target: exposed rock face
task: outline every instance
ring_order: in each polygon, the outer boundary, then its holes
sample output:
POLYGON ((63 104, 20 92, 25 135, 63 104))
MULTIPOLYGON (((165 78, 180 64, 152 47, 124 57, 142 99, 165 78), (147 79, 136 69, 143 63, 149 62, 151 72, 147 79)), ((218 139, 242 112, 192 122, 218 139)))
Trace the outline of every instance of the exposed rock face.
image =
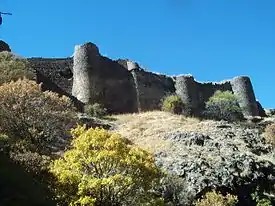
MULTIPOLYGON (((235 192, 242 197, 249 194, 257 185, 263 186, 268 188, 268 185, 275 183, 275 167, 274 163, 270 162, 268 157, 261 156, 271 152, 271 147, 265 144, 258 129, 252 129, 246 128, 232 124, 228 125, 221 122, 208 122, 209 131, 203 133, 195 132, 174 132, 163 137, 163 139, 171 141, 171 149, 165 152, 159 152, 156 154, 157 164, 166 170, 177 175, 185 179, 185 186, 182 192, 185 202, 192 199, 196 196, 200 196, 204 191, 215 188, 235 192)), ((242 205, 250 205, 249 201, 242 199, 242 205)))
POLYGON ((0 52, 5 51, 11 52, 11 50, 8 44, 5 42, 1 40, 0 41, 0 52))

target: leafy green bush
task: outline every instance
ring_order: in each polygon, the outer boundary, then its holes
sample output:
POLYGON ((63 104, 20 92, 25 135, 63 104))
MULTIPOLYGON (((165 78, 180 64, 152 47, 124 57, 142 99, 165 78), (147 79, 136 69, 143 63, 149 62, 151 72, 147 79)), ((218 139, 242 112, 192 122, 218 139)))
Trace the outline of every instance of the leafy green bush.
POLYGON ((228 194, 225 196, 222 195, 222 194, 215 192, 217 191, 207 192, 206 194, 202 199, 198 200, 195 204, 195 206, 235 206, 237 203, 238 202, 237 197, 232 195, 228 194))
POLYGON ((89 115, 95 117, 104 117, 102 116, 106 115, 106 111, 105 107, 104 109, 102 105, 98 103, 93 103, 95 104, 89 104, 84 106, 84 112, 89 115))
POLYGON ((184 109, 184 104, 180 97, 177 95, 171 95, 166 97, 165 97, 162 103, 162 110, 165 111, 170 112, 174 114, 182 114, 182 113, 184 109))
POLYGON ((237 98, 232 92, 228 91, 224 91, 224 92, 220 91, 216 91, 214 95, 210 98, 205 107, 205 111, 203 112, 203 116, 206 118, 217 120, 238 121, 242 120, 244 117, 241 109, 238 103, 238 99, 237 98))
POLYGON ((138 205, 147 205, 147 203, 154 203, 159 206, 162 200, 153 196, 151 190, 159 181, 161 174, 154 161, 153 155, 146 151, 136 147, 130 144, 129 140, 122 138, 117 134, 109 132, 103 129, 87 129, 79 126, 71 132, 74 138, 72 142, 72 149, 65 152, 64 157, 58 160, 54 161, 50 168, 52 173, 56 176, 57 180, 56 192, 59 200, 67 205, 85 205, 96 206, 138 205))
POLYGON ((27 61, 21 58, 17 57, 13 54, 9 52, 1 52, 0 55, 0 85, 11 81, 15 81, 19 79, 24 77, 30 79, 34 79, 35 75, 34 72, 29 69, 27 61))

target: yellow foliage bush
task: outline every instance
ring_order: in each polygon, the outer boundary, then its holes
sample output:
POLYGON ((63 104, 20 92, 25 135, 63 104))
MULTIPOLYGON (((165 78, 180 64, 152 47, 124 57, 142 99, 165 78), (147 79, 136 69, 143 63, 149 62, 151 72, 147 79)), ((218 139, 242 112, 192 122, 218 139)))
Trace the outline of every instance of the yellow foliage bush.
POLYGON ((271 125, 267 125, 265 129, 265 131, 263 135, 267 143, 269 143, 273 145, 274 147, 275 145, 275 124, 269 124, 271 125))
POLYGON ((198 200, 195 204, 195 206, 235 206, 237 203, 238 202, 237 197, 232 195, 228 194, 225 196, 222 195, 222 194, 215 192, 217 191, 211 191, 213 192, 208 192, 203 198, 203 199, 198 200))
POLYGON ((1 52, 0 55, 0 85, 11 81, 15 81, 21 78, 35 79, 35 75, 34 72, 29 69, 27 61, 21 58, 16 57, 15 55, 9 52, 1 52))
POLYGON ((161 205, 162 200, 157 198, 155 199, 150 191, 159 181, 161 177, 161 173, 155 164, 152 154, 142 149, 132 146, 128 140, 121 137, 117 134, 109 132, 103 129, 87 129, 79 126, 71 131, 74 138, 72 142, 72 149, 65 152, 64 157, 53 162, 50 169, 57 179, 57 193, 60 201, 68 205, 99 206, 132 205, 154 205, 153 202, 161 205))

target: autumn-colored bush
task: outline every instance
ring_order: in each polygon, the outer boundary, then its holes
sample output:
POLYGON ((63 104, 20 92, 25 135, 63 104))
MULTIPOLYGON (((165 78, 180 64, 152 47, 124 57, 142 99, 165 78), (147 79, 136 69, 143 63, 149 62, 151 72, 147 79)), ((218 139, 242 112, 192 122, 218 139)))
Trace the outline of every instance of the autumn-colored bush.
POLYGON ((17 57, 13 54, 9 52, 1 52, 0 55, 0 85, 11 81, 15 81, 21 78, 23 78, 34 79, 35 75, 33 71, 28 67, 28 65, 27 61, 22 58, 17 57))
POLYGON ((184 104, 182 100, 179 96, 175 95, 170 95, 166 97, 165 97, 162 103, 162 110, 168 112, 170 112, 176 114, 182 114, 182 113, 184 109, 184 104))
POLYGON ((265 130, 263 135, 267 143, 272 144, 274 147, 275 145, 275 124, 270 124, 266 126, 265 130))
POLYGON ((46 161, 47 159, 40 155, 49 155, 53 152, 56 152, 65 147, 67 141, 69 136, 69 129, 75 124, 74 120, 75 116, 74 109, 67 97, 60 97, 56 94, 51 92, 42 92, 39 85, 38 85, 33 81, 25 79, 21 79, 15 82, 4 83, 0 88, 0 133, 5 134, 8 138, 4 139, 6 143, 5 150, 10 156, 19 161, 19 160, 31 165, 34 158, 38 162, 43 163, 42 159, 37 160, 36 157, 41 157, 46 161))
POLYGON ((217 191, 214 191, 206 193, 204 197, 196 202, 195 205, 196 206, 235 206, 237 203, 238 202, 237 197, 232 195, 228 194, 225 196, 222 195, 222 194, 215 192, 217 191))
POLYGON ((156 184, 157 185, 162 174, 155 164, 152 154, 142 149, 135 147, 127 140, 114 133, 109 132, 103 129, 87 129, 79 126, 71 131, 74 138, 72 142, 72 149, 65 152, 64 157, 53 162, 50 171, 57 177, 57 183, 56 190, 58 197, 63 204, 70 205, 108 206, 125 205, 162 205, 162 200, 154 197, 151 191, 156 184))

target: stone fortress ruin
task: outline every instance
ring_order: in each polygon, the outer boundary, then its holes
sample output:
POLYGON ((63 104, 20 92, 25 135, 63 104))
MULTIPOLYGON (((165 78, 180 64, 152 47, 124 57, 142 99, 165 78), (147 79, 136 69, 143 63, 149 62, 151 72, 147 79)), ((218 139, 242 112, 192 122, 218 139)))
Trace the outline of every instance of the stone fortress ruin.
POLYGON ((43 89, 47 90, 51 90, 70 97, 75 101, 80 109, 83 104, 98 102, 113 113, 124 113, 144 111, 158 109, 161 107, 161 102, 164 97, 170 94, 178 94, 189 108, 195 113, 200 111, 203 107, 205 103, 217 90, 226 91, 231 91, 239 97, 239 105, 243 108, 245 116, 260 116, 264 115, 263 109, 258 101, 257 103, 250 78, 246 76, 239 76, 227 81, 216 83, 205 83, 197 82, 192 75, 169 76, 157 74, 146 71, 133 61, 120 59, 115 61, 101 55, 97 46, 91 43, 84 43, 86 44, 75 46, 74 57, 57 59, 37 58, 29 58, 30 65, 37 71, 37 82, 43 82, 43 89))

